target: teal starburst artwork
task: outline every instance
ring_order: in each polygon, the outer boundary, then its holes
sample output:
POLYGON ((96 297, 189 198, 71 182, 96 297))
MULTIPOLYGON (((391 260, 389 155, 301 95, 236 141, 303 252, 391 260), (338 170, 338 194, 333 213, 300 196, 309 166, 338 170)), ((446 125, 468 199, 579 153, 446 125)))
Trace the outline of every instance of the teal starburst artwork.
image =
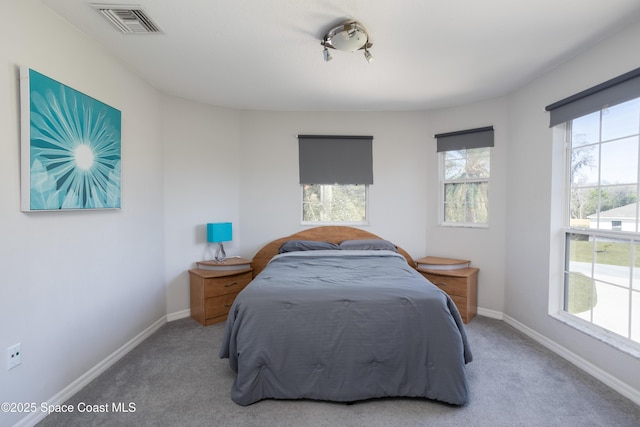
POLYGON ((34 211, 43 210, 98 209, 120 208, 121 198, 121 117, 120 111, 37 72, 26 68, 21 74, 22 84, 23 101, 23 210, 34 211), (24 110, 28 101, 28 112, 24 110))

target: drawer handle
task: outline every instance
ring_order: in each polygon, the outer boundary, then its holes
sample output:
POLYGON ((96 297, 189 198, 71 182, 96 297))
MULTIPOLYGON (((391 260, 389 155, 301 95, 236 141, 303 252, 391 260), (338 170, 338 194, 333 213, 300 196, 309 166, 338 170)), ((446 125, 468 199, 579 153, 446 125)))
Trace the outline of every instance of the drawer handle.
POLYGON ((224 285, 224 287, 230 287, 235 285, 239 283, 236 281, 233 282, 231 282, 224 285))
POLYGON ((437 286, 446 287, 447 287, 447 283, 445 282, 437 282, 435 283, 437 286))
POLYGON ((232 304, 225 304, 225 308, 228 308, 232 306, 232 304))

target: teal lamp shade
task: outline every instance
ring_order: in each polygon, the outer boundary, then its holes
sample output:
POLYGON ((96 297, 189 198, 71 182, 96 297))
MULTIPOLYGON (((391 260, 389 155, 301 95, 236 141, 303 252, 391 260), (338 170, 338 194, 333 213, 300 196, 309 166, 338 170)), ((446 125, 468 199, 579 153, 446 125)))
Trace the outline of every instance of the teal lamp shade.
POLYGON ((225 260, 226 254, 223 246, 223 242, 232 240, 232 222, 224 222, 220 223, 207 223, 207 242, 212 243, 218 243, 215 255, 215 261, 221 262, 225 260))
POLYGON ((221 223, 207 223, 207 241, 211 243, 218 243, 232 240, 232 222, 223 222, 221 223))

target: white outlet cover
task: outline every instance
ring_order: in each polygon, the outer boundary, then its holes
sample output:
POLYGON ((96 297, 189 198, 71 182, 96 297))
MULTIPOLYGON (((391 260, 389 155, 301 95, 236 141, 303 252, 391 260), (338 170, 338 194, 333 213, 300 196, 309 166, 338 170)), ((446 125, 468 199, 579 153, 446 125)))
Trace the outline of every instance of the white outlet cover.
POLYGON ((7 371, 21 364, 21 347, 20 343, 19 343, 7 348, 7 371))

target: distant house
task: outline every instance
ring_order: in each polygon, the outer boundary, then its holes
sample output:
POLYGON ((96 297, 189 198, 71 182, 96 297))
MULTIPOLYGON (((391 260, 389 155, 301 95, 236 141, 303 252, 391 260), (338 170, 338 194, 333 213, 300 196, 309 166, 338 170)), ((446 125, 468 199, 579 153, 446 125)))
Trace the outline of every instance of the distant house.
POLYGON ((627 205, 600 212, 600 214, 593 214, 588 216, 590 223, 589 227, 607 230, 629 231, 634 232, 636 231, 637 216, 637 203, 633 203, 627 205))

